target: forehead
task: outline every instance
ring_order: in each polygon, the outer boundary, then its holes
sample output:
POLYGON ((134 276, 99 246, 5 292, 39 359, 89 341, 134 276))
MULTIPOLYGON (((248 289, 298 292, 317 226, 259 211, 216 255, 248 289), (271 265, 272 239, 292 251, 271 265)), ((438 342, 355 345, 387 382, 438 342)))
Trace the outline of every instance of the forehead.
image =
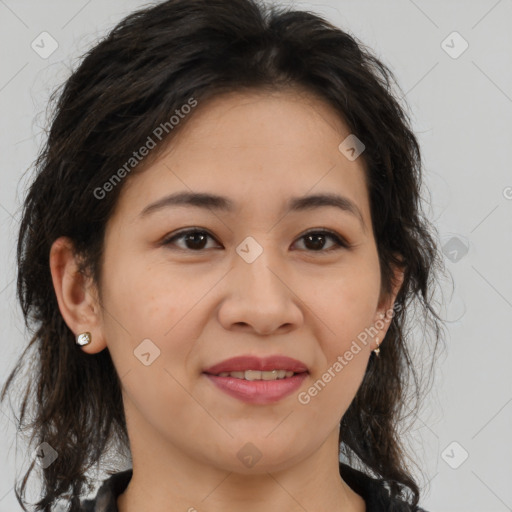
POLYGON ((132 214, 139 213, 151 202, 173 192, 207 192, 225 196, 232 200, 234 213, 240 214, 240 208, 254 200, 264 210, 281 211, 285 202, 289 203, 289 199, 315 193, 336 192, 353 201, 361 210, 367 224, 369 219, 364 163, 362 157, 350 162, 337 147, 351 133, 338 114, 326 103, 310 94, 291 90, 278 92, 237 92, 219 96, 197 106, 192 116, 170 141, 165 151, 142 172, 131 177, 120 198, 123 208, 130 207, 132 214))
POLYGON ((197 106, 190 123, 186 123, 183 130, 177 133, 169 148, 180 147, 203 146, 206 140, 212 150, 217 149, 221 150, 227 147, 232 150, 237 149, 287 147, 306 151, 318 139, 335 135, 336 140, 349 134, 349 130, 337 112, 324 101, 310 93, 299 89, 286 89, 279 91, 257 91, 233 92, 217 96, 197 106), (310 144, 306 144, 306 137, 313 137, 310 144))

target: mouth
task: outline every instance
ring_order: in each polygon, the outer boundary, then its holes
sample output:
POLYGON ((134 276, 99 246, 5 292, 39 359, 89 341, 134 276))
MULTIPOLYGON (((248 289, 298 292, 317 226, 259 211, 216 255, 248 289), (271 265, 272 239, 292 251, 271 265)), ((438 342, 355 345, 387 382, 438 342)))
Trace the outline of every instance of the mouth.
POLYGON ((279 355, 260 358, 252 356, 241 356, 224 361, 204 370, 203 374, 219 389, 230 396, 247 403, 256 404, 267 404, 279 401, 298 389, 309 374, 307 366, 300 361, 284 356, 279 355))

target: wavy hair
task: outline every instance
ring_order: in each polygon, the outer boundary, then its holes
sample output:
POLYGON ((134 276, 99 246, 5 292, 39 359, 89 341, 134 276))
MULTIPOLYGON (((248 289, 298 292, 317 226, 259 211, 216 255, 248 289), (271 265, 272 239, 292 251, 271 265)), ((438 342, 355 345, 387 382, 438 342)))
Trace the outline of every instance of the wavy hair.
MULTIPOLYGON (((402 441, 400 427, 408 413, 414 415, 427 388, 420 366, 413 364, 407 320, 419 309, 423 324, 431 329, 416 343, 433 348, 427 375, 431 377, 442 332, 441 318, 432 305, 437 272, 445 266, 435 238, 435 228, 421 210, 422 168, 420 149, 401 99, 395 92, 396 80, 390 69, 353 36, 311 12, 266 5, 253 0, 168 0, 139 10, 126 17, 85 54, 67 80, 51 95, 48 136, 34 163, 34 177, 24 200, 17 246, 17 296, 31 338, 5 383, 1 395, 2 402, 18 377, 23 364, 32 364, 28 375, 21 378, 18 430, 29 430, 31 442, 47 443, 59 453, 56 461, 42 469, 42 493, 35 510, 49 511, 64 497, 70 512, 78 511, 81 497, 93 487, 86 473, 102 460, 112 443, 129 447, 120 382, 108 350, 90 356, 75 346, 75 338, 60 313, 50 271, 49 254, 53 242, 62 235, 70 238, 81 261, 81 272, 92 277, 100 290, 105 227, 113 212, 125 179, 100 199, 97 192, 160 125, 168 127, 150 156, 131 170, 131 175, 141 171, 192 117, 193 111, 171 130, 168 120, 193 97, 201 104, 219 94, 245 90, 277 91, 292 88, 306 90, 326 102, 366 146, 363 155, 373 229, 377 244, 383 292, 392 290, 393 268, 404 268, 404 280, 395 302, 396 309, 377 360, 371 355, 361 386, 340 424, 340 451, 353 464, 385 481, 391 495, 418 505, 420 491, 402 441)), ((26 511, 25 488, 35 461, 15 488, 17 499, 26 511)))

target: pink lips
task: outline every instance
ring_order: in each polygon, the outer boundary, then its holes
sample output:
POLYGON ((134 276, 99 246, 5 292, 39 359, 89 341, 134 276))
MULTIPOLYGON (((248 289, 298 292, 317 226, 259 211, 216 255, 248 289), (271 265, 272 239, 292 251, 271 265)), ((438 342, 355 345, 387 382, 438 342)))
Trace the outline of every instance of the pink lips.
POLYGON ((220 389, 229 395, 248 403, 259 404, 266 404, 276 402, 297 390, 309 374, 307 366, 300 361, 285 356, 277 355, 263 358, 251 356, 240 356, 223 361, 204 370, 205 376, 220 389), (217 374, 224 372, 244 371, 246 370, 266 371, 277 370, 293 371, 295 375, 286 378, 275 380, 255 380, 251 381, 228 376, 221 377, 217 374))

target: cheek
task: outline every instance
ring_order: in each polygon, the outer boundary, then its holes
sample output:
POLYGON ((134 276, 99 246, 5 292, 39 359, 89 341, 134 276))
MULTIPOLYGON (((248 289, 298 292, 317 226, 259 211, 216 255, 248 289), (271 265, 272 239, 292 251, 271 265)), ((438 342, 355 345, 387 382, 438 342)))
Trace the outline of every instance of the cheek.
MULTIPOLYGON (((191 286, 191 281, 183 273, 166 271, 163 267, 157 266, 150 269, 137 269, 135 265, 127 265, 133 270, 129 273, 123 272, 120 264, 118 270, 111 275, 113 286, 109 288, 107 307, 112 314, 106 316, 108 345, 112 347, 119 372, 138 367, 141 363, 133 356, 146 345, 150 352, 154 351, 158 355, 151 367, 160 367, 169 371, 182 383, 187 376, 187 372, 196 371, 188 366, 195 345, 191 341, 201 336, 202 323, 194 320, 201 307, 199 303, 205 292, 205 286, 191 286)), ((171 378, 166 373, 164 377, 171 378)))
POLYGON ((324 351, 330 355, 332 360, 343 353, 350 347, 353 340, 366 331, 373 324, 379 297, 380 283, 380 277, 376 268, 369 266, 347 268, 337 274, 336 280, 332 279, 324 282, 320 290, 312 300, 312 309, 322 320, 325 334, 319 338, 324 340, 324 351))
POLYGON ((117 314, 116 318, 127 331, 139 334, 146 330, 145 336, 158 333, 159 338, 172 327, 175 313, 183 302, 183 288, 180 284, 179 277, 158 265, 148 266, 141 256, 118 253, 112 253, 110 260, 105 266, 107 275, 105 302, 111 309, 112 315, 117 314))
POLYGON ((311 379, 310 385, 298 394, 299 410, 304 416, 306 424, 312 418, 316 419, 318 426, 327 432, 338 425, 354 398, 363 379, 368 359, 362 351, 349 362, 329 365, 311 379))

